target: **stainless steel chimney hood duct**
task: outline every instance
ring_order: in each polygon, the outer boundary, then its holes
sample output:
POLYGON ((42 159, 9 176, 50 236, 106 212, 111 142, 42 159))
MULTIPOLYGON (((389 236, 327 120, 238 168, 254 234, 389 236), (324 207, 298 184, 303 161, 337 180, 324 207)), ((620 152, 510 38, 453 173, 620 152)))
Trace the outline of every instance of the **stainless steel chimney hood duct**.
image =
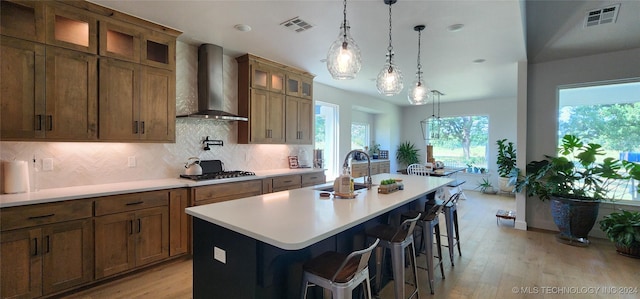
POLYGON ((188 116, 190 117, 208 119, 231 121, 248 121, 248 118, 229 113, 223 110, 224 93, 223 62, 223 49, 219 46, 211 44, 201 44, 198 50, 198 112, 188 116))

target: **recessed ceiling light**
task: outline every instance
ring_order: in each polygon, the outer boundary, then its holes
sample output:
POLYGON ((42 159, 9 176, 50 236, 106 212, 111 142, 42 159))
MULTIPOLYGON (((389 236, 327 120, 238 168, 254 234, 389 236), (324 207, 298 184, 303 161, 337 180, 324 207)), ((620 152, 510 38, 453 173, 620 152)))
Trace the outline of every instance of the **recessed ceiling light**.
POLYGON ((472 61, 475 63, 483 63, 487 60, 483 59, 477 59, 472 61))
POLYGON ((453 24, 448 27, 448 30, 451 32, 456 32, 461 31, 464 26, 464 24, 453 24))
POLYGON ((233 27, 237 30, 243 32, 247 32, 252 30, 252 29, 249 25, 243 24, 237 24, 233 27))

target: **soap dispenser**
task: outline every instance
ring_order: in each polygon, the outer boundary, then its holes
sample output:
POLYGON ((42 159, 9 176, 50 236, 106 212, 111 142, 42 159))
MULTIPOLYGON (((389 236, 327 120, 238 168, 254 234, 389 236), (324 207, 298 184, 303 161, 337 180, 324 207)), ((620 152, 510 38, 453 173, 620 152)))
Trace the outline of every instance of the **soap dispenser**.
POLYGON ((337 178, 334 182, 334 192, 337 193, 344 194, 348 194, 352 193, 351 190, 351 176, 349 172, 347 167, 345 167, 344 166, 342 175, 337 178))

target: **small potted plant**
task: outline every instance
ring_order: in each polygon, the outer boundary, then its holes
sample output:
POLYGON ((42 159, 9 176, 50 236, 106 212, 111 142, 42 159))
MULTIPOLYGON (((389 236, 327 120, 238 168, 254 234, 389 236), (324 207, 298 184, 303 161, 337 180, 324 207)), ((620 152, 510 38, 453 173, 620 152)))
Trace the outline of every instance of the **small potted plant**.
POLYGON ((482 193, 489 194, 494 194, 496 193, 491 183, 487 178, 483 178, 476 188, 477 189, 479 189, 482 193))
POLYGON ((640 258, 640 212, 634 211, 621 210, 620 212, 615 212, 605 216, 603 218, 599 223, 602 230, 607 236, 616 246, 616 250, 619 254, 636 258, 640 258))
POLYGON ((404 167, 403 174, 406 174, 406 170, 407 166, 412 164, 419 163, 419 158, 418 150, 413 143, 407 141, 400 144, 396 152, 396 158, 400 165, 404 167))
POLYGON ((398 185, 395 180, 396 179, 385 179, 387 180, 382 180, 379 187, 378 188, 378 193, 388 194, 396 191, 399 190, 398 185))
POLYGON ((373 160, 374 159, 378 159, 379 157, 380 148, 380 144, 376 143, 373 143, 369 149, 369 152, 373 160))

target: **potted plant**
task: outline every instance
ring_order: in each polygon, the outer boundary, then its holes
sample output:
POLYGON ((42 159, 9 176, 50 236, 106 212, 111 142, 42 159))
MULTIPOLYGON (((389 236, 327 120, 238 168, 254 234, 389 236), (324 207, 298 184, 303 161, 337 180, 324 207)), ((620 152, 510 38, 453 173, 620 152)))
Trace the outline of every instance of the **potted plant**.
POLYGON ((495 192, 494 188, 491 183, 487 178, 483 178, 476 188, 477 189, 479 189, 482 193, 489 194, 495 194, 495 192))
POLYGON ((520 171, 516 166, 516 151, 513 142, 507 142, 507 139, 497 140, 498 149, 497 160, 499 180, 499 187, 500 191, 505 192, 513 192, 513 187, 515 184, 520 171))
POLYGON ((399 190, 398 185, 395 180, 396 179, 386 179, 381 181, 379 186, 378 189, 378 193, 382 193, 386 194, 394 192, 399 190))
POLYGON ((614 200, 608 197, 609 192, 613 192, 615 198, 617 181, 633 179, 640 180, 640 164, 612 158, 605 158, 600 161, 596 158, 605 155, 601 145, 593 143, 585 144, 578 137, 571 135, 564 135, 559 151, 561 156, 557 157, 545 155, 545 159, 540 161, 533 161, 527 164, 526 175, 518 178, 515 187, 515 192, 520 192, 526 189, 526 196, 538 196, 542 201, 551 200, 551 212, 555 223, 558 227, 560 232, 557 239, 562 242, 573 245, 584 246, 589 244, 587 237, 596 220, 601 200, 614 200))
POLYGON ((616 250, 619 254, 636 258, 640 258, 640 212, 636 211, 629 211, 623 210, 620 212, 615 212, 605 216, 603 218, 599 223, 600 227, 607 236, 616 245, 616 250))
POLYGON ((400 165, 404 167, 404 169, 402 173, 406 174, 406 167, 411 164, 419 163, 419 158, 418 150, 413 143, 407 141, 400 144, 396 152, 396 158, 400 165))
POLYGON ((378 159, 379 157, 380 148, 380 144, 376 143, 373 143, 369 149, 369 152, 372 157, 372 159, 378 159))

